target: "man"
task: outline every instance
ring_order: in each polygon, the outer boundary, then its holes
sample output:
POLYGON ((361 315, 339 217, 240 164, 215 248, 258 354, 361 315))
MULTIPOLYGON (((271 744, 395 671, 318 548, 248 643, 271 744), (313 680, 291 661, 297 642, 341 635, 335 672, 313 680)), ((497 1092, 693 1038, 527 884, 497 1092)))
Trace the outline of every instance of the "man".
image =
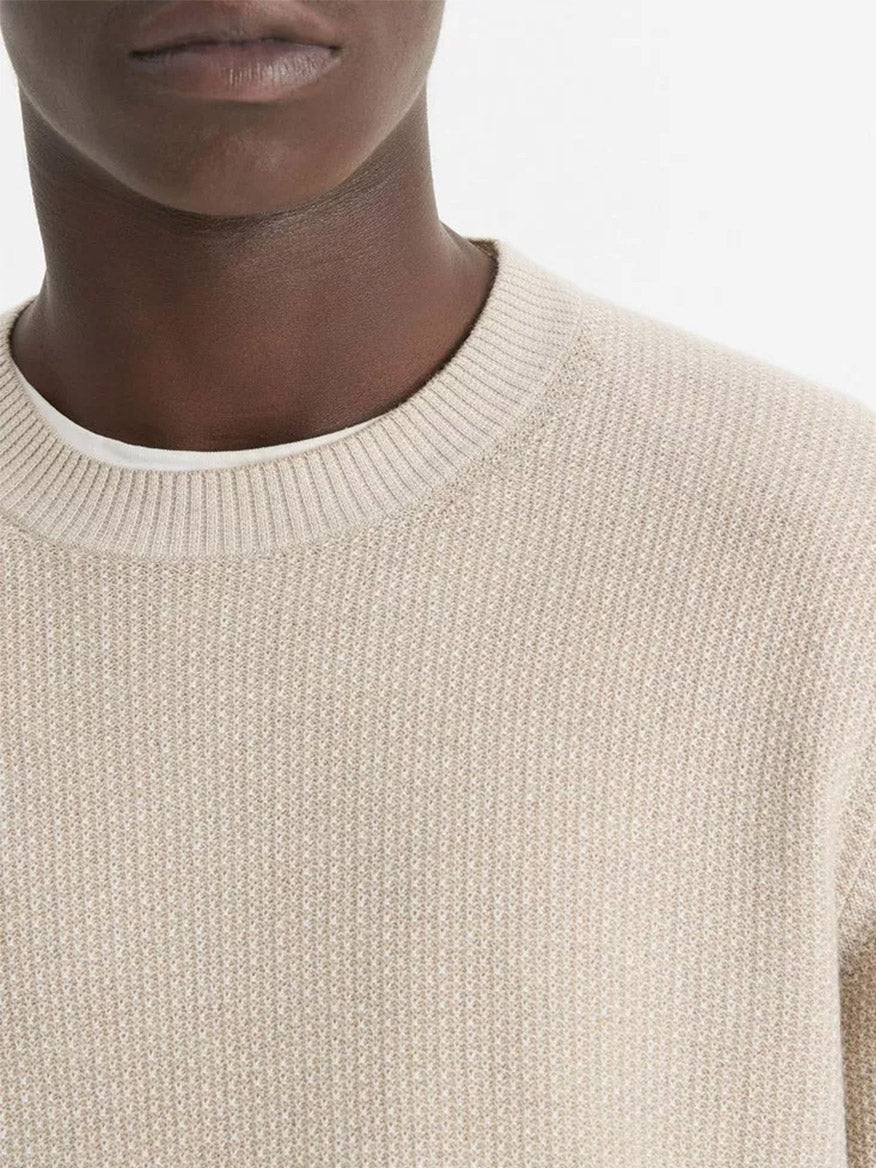
POLYGON ((876 414, 851 397, 597 297, 552 273, 504 239, 462 237, 438 219, 429 164, 425 84, 441 21, 440 3, 4 1, 1 28, 16 74, 47 273, 38 292, 0 316, 0 888, 0 1163, 6 1168, 487 1168, 876 1167, 876 414))

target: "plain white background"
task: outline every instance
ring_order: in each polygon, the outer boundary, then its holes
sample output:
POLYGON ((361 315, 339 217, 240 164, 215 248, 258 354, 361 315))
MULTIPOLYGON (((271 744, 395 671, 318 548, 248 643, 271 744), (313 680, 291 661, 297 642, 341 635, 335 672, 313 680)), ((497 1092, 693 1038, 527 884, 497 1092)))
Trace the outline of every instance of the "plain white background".
MULTIPOLYGON (((461 234, 502 237, 589 291, 714 339, 876 405, 876 129, 876 70, 872 61, 876 20, 871 0, 736 0, 731 4, 685 0, 447 0, 441 37, 428 81, 433 164, 440 217, 461 234)), ((15 77, 0 45, 0 137, 4 158, 0 302, 8 305, 37 289, 45 269, 25 161, 15 77)))

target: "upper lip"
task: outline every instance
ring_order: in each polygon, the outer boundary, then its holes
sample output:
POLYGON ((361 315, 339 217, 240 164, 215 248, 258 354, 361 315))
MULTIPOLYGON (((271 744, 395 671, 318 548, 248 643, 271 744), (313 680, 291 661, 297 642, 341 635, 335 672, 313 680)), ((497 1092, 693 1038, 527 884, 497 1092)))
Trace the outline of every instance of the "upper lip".
POLYGON ((217 43, 274 38, 299 43, 321 45, 328 48, 339 47, 319 31, 307 26, 307 17, 298 6, 282 0, 278 3, 263 3, 254 6, 229 3, 201 4, 186 0, 176 2, 170 1, 154 12, 148 27, 129 51, 133 53, 156 51, 196 42, 217 43))

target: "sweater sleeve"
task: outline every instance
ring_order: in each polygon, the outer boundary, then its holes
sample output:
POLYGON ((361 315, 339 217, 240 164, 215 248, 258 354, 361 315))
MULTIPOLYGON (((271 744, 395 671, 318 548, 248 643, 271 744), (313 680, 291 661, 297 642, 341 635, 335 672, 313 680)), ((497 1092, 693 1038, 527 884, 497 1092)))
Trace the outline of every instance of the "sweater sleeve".
POLYGON ((848 1168, 876 1168, 876 736, 872 734, 865 760, 864 782, 857 785, 844 817, 843 860, 847 877, 839 908, 838 929, 840 993, 848 1168))

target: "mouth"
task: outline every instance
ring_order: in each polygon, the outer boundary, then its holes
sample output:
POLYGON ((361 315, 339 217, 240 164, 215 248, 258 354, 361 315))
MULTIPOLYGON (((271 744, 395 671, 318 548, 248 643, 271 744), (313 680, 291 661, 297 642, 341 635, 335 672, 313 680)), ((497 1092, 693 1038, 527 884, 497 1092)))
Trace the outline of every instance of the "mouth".
POLYGON ((133 31, 123 51, 129 78, 147 100, 158 97, 245 102, 267 102, 294 96, 303 100, 321 89, 321 81, 343 58, 338 26, 313 5, 280 0, 163 0, 148 6, 148 16, 133 31))
POLYGON ((136 71, 162 90, 203 99, 247 101, 269 101, 290 95, 322 77, 341 57, 341 46, 314 43, 278 35, 239 38, 214 34, 186 34, 160 42, 130 50, 128 56, 136 71))
POLYGON ((204 34, 200 35, 195 34, 176 37, 140 48, 130 50, 129 55, 135 59, 147 59, 169 53, 192 49, 226 47, 232 50, 257 45, 272 44, 291 45, 310 48, 321 48, 337 51, 340 46, 320 45, 298 40, 287 36, 275 35, 240 37, 204 34))

